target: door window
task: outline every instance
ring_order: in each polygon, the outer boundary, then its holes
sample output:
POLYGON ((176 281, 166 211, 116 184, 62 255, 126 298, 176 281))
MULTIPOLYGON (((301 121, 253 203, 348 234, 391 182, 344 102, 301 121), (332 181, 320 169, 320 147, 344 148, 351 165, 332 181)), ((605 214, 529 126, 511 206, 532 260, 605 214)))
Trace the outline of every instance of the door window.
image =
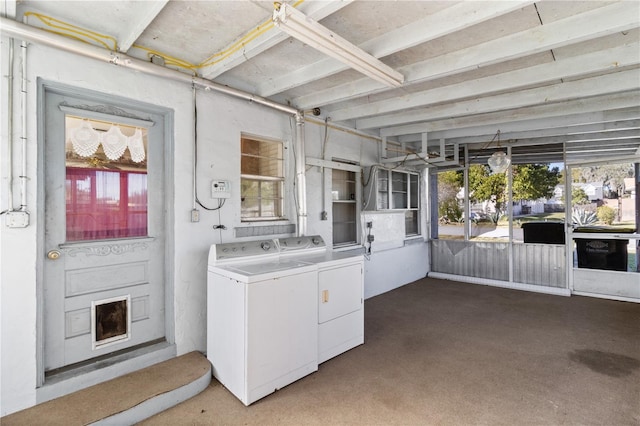
POLYGON ((147 236, 148 225, 147 214, 147 130, 122 124, 105 122, 68 115, 65 117, 66 189, 66 238, 67 242, 147 236))

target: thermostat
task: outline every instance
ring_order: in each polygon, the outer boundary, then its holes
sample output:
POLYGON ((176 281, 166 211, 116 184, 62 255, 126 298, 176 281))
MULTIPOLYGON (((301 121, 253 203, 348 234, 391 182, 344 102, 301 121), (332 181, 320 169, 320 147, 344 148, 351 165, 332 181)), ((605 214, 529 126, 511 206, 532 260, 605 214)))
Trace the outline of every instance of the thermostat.
POLYGON ((213 180, 211 186, 211 197, 220 199, 221 198, 230 198, 230 185, 229 181, 225 180, 213 180))

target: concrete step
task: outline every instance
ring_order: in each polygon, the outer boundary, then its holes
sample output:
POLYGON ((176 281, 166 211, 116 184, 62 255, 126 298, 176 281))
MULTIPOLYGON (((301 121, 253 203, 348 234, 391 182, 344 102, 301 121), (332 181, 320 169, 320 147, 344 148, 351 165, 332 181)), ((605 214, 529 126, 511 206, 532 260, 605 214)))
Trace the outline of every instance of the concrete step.
POLYGON ((211 364, 200 352, 192 352, 90 387, 9 415, 1 418, 0 422, 3 426, 20 425, 58 424, 62 425, 115 424, 122 425, 133 424, 161 412, 198 394, 208 386, 211 380, 211 364))

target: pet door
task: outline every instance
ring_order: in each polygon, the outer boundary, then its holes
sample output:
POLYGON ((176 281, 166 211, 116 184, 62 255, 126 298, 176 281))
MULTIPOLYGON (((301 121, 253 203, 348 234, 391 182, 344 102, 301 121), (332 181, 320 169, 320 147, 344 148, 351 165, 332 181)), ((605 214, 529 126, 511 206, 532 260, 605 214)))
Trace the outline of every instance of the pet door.
POLYGON ((126 295, 97 301, 92 301, 91 332, 92 330, 92 349, 95 350, 118 343, 129 340, 131 336, 131 310, 130 295, 126 295))

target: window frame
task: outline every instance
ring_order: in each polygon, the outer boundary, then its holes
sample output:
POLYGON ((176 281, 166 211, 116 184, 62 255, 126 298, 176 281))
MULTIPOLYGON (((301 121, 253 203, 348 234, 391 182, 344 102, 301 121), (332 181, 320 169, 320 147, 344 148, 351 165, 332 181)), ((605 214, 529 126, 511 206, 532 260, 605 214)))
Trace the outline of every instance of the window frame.
POLYGON ((405 211, 405 222, 407 219, 407 212, 416 212, 417 217, 415 218, 416 226, 416 231, 410 233, 407 228, 405 223, 405 238, 409 238, 416 237, 421 235, 421 212, 420 189, 421 184, 420 173, 411 171, 380 168, 375 176, 377 189, 376 192, 376 210, 381 211, 405 211), (394 187, 394 175, 400 174, 404 175, 403 188, 394 187), (411 188, 413 184, 418 185, 415 191, 411 188), (380 194, 384 194, 384 199, 380 199, 380 194), (415 194, 415 200, 412 199, 412 194, 415 194), (410 179, 412 175, 416 178, 414 180, 410 179), (396 207, 399 203, 403 207, 396 207), (396 201, 400 198, 400 202, 396 201))
POLYGON ((240 195, 241 199, 240 208, 240 219, 242 223, 259 222, 270 222, 287 220, 285 213, 286 209, 286 160, 285 155, 286 147, 284 141, 280 140, 262 137, 243 133, 240 139, 240 195), (243 167, 243 160, 246 158, 261 158, 280 161, 281 176, 271 176, 267 175, 242 173, 243 167), (242 145, 245 140, 268 144, 280 144, 280 157, 246 154, 243 151, 242 145), (255 197, 247 197, 243 191, 245 181, 253 181, 258 183, 258 196, 255 198, 258 202, 258 216, 245 216, 247 210, 243 205, 245 198, 253 198, 255 197), (263 198, 261 194, 264 183, 279 183, 278 191, 281 196, 264 198, 266 200, 273 200, 275 208, 276 215, 272 216, 265 216, 263 213, 263 198))
MULTIPOLYGON (((331 169, 331 193, 332 207, 331 211, 332 227, 332 242, 335 249, 360 245, 360 214, 359 210, 360 202, 360 172, 353 169, 348 169, 341 167, 335 167, 331 169), (353 210, 353 232, 355 235, 355 239, 349 241, 336 243, 335 238, 335 225, 349 223, 344 220, 336 221, 336 208, 344 210, 346 206, 352 206, 353 210), (345 182, 349 182, 353 184, 353 191, 348 198, 334 197, 334 188, 336 183, 335 176, 336 171, 342 173, 351 174, 353 180, 345 180, 345 182)), ((332 162, 348 165, 355 166, 355 164, 334 159, 332 162)))

